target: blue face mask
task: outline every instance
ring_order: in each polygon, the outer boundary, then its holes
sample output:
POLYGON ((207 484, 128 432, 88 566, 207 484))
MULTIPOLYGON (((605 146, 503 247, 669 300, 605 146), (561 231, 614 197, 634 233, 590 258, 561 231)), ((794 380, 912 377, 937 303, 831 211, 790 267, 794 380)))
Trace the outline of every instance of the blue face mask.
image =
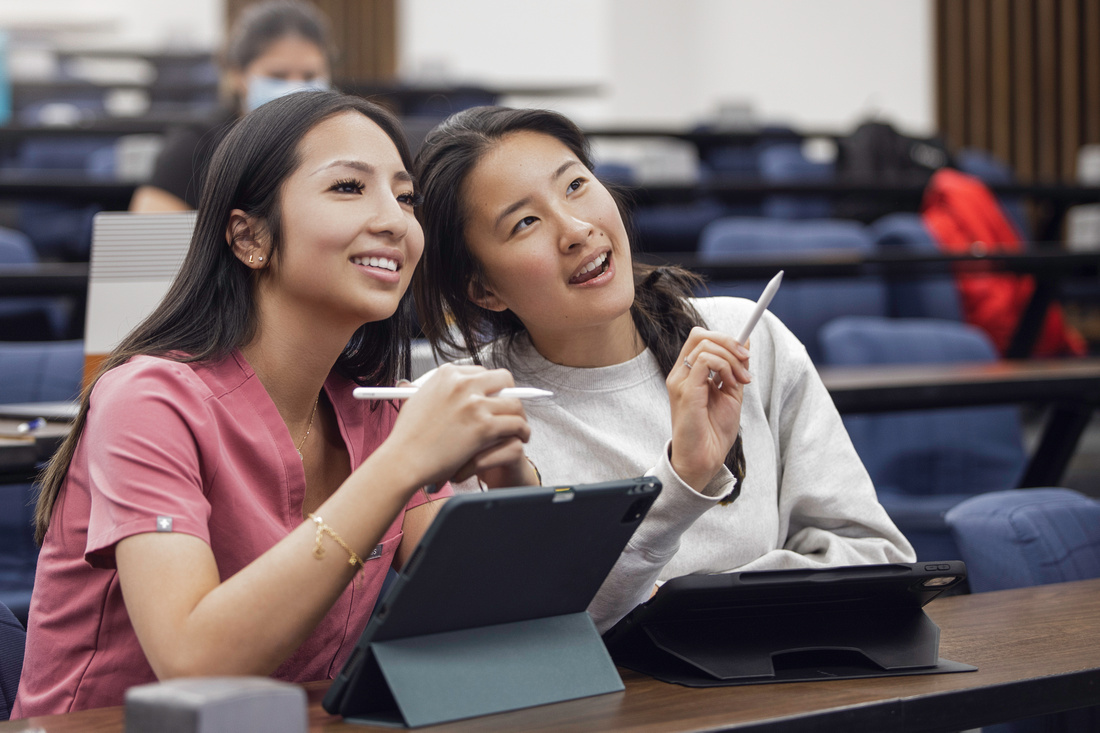
POLYGON ((329 81, 322 78, 306 81, 287 80, 257 75, 248 77, 246 97, 244 101, 245 111, 249 112, 268 102, 290 93, 302 91, 324 91, 330 89, 329 81))

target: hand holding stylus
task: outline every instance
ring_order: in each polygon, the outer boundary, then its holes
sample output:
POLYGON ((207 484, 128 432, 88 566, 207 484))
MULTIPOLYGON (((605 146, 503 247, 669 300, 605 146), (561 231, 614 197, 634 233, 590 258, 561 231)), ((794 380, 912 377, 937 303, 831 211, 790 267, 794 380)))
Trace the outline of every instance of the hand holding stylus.
POLYGON ((671 370, 665 382, 669 392, 672 423, 671 463, 678 476, 694 489, 701 491, 720 470, 738 434, 744 386, 752 382, 748 367, 749 353, 747 345, 750 334, 771 301, 782 279, 781 271, 768 284, 745 324, 738 340, 727 334, 696 327, 692 330, 679 355, 679 361, 671 370))

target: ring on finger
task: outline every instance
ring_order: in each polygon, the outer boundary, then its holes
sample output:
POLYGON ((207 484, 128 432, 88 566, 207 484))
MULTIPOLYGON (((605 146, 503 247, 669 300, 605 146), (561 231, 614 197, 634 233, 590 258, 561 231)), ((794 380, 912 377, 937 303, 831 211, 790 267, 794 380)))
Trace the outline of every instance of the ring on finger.
POLYGON ((692 365, 686 358, 683 362, 683 364, 687 369, 691 370, 692 369, 692 365))

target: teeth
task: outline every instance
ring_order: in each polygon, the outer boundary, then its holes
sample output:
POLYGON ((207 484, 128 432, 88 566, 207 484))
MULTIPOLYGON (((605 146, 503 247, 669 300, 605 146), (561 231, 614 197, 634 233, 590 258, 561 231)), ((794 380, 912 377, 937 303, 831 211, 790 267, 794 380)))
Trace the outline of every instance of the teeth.
POLYGON ((592 271, 603 265, 607 258, 607 253, 605 252, 600 255, 594 260, 584 267, 579 274, 584 274, 592 271))
POLYGON ((397 271, 398 268, 396 260, 380 257, 372 257, 368 258, 356 257, 351 257, 352 264, 360 265, 364 265, 393 271, 397 271))

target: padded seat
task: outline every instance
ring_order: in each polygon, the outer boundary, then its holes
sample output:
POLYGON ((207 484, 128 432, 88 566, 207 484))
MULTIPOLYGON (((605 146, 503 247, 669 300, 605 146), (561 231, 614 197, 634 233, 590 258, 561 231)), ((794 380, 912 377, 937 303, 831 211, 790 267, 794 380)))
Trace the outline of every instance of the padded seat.
MULTIPOLYGON (((918 560, 954 560, 961 556, 945 520, 946 512, 974 494, 1016 487, 1026 463, 1018 409, 998 406, 844 416, 845 426, 877 489, 880 502, 917 551, 918 560)), ((984 333, 969 324, 929 319, 840 318, 824 326, 820 337, 826 365, 835 366, 969 362, 986 362, 996 360, 994 348, 984 333)))

